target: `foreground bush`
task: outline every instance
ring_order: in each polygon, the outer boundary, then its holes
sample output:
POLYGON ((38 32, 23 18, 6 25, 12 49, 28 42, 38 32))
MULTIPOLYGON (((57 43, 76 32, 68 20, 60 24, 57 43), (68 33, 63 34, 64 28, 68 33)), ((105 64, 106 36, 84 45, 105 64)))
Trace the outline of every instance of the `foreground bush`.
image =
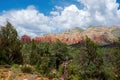
POLYGON ((33 71, 33 67, 29 65, 25 64, 26 65, 22 65, 20 68, 23 73, 32 73, 33 71))

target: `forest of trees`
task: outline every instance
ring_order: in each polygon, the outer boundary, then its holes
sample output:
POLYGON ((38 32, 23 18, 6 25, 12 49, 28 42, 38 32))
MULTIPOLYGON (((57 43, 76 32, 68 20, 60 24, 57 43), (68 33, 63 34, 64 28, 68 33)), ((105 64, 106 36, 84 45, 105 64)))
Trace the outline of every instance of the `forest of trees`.
POLYGON ((30 66, 34 67, 35 70, 42 75, 47 77, 54 78, 58 79, 62 77, 65 80, 120 80, 120 38, 119 40, 114 42, 113 44, 117 46, 111 47, 100 47, 89 38, 86 35, 86 40, 84 46, 76 47, 70 46, 72 45, 67 45, 63 43, 58 40, 55 42, 50 43, 40 42, 36 42, 33 40, 30 42, 21 42, 21 41, 18 36, 18 34, 16 30, 12 25, 11 23, 7 22, 7 24, 6 25, 1 27, 0 32, 0 65, 4 65, 8 64, 12 66, 14 64, 21 65, 24 67, 22 68, 23 72, 26 72, 30 73, 33 71, 26 66, 26 65, 30 65, 30 66))

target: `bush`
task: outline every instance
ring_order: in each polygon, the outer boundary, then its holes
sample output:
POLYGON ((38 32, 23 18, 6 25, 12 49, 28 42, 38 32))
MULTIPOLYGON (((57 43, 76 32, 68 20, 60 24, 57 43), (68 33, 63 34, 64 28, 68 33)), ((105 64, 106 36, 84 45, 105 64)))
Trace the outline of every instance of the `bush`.
POLYGON ((18 64, 14 64, 13 63, 12 68, 19 68, 19 65, 18 64))
POLYGON ((4 65, 9 63, 9 59, 8 61, 6 54, 5 56, 5 52, 4 54, 0 49, 0 65, 4 65))
POLYGON ((102 71, 100 75, 100 79, 105 80, 116 80, 115 75, 112 69, 107 69, 103 71, 102 71))
POLYGON ((33 67, 29 65, 26 64, 26 65, 21 66, 21 71, 24 73, 32 73, 33 71, 33 67))
POLYGON ((69 80, 80 80, 79 76, 77 75, 71 75, 69 78, 69 80))
POLYGON ((46 75, 49 79, 56 78, 57 78, 57 74, 55 73, 50 73, 46 75))

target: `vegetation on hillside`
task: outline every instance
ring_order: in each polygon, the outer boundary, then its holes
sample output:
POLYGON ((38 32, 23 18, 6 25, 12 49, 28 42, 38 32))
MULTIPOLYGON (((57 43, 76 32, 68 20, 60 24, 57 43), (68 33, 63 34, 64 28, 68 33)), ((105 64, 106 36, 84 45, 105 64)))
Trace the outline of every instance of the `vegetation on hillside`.
POLYGON ((108 48, 104 47, 100 47, 89 38, 87 36, 86 39, 85 44, 81 44, 85 46, 74 47, 67 45, 63 43, 58 40, 55 42, 48 43, 44 42, 35 42, 33 39, 32 41, 27 43, 21 42, 18 38, 17 32, 13 26, 12 27, 11 23, 7 22, 7 25, 2 27, 1 26, 0 37, 0 65, 4 65, 8 64, 12 66, 13 68, 13 65, 19 65, 15 68, 20 68, 22 72, 26 73, 30 73, 33 74, 35 70, 36 71, 42 75, 51 79, 51 78, 55 78, 57 79, 62 78, 65 80, 120 80, 120 40, 113 43, 117 46, 115 46, 108 48))

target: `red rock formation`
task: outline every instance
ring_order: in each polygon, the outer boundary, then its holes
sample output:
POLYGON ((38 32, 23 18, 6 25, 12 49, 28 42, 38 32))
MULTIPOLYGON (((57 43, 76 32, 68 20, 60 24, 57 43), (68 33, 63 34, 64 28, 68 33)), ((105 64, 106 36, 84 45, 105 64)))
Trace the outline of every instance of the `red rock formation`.
POLYGON ((41 38, 37 37, 36 36, 33 40, 36 42, 40 42, 41 40, 41 38))
POLYGON ((24 42, 31 42, 31 38, 27 35, 24 35, 21 37, 21 41, 24 42))
MULTIPOLYGON (((117 38, 112 34, 112 31, 117 30, 119 29, 120 31, 120 27, 110 27, 112 28, 102 27, 91 27, 87 29, 86 30, 81 32, 77 27, 78 30, 75 29, 67 31, 68 32, 63 32, 60 34, 48 34, 46 35, 33 38, 34 41, 39 42, 48 42, 48 43, 52 42, 56 42, 57 39, 61 40, 60 41, 69 45, 70 44, 75 44, 79 42, 85 42, 86 35, 87 36, 92 40, 97 43, 99 43, 103 42, 108 43, 113 40, 117 38)), ((27 42, 31 41, 30 40, 29 36, 25 35, 22 37, 22 41, 27 42)))
POLYGON ((104 42, 109 42, 109 41, 106 36, 102 35, 98 36, 94 36, 94 37, 93 41, 97 43, 104 42))
MULTIPOLYGON (((46 36, 41 36, 33 38, 34 41, 37 42, 46 42, 51 43, 49 42, 54 42, 58 39, 62 42, 69 45, 70 44, 75 44, 79 42, 84 42, 84 39, 83 38, 79 36, 74 36, 73 38, 69 37, 64 36, 66 35, 63 36, 59 35, 53 36, 55 35, 49 36, 51 35, 44 35, 46 36)), ((103 35, 97 35, 99 36, 94 36, 92 40, 97 43, 101 42, 102 41, 108 42, 107 38, 103 35)), ((30 42, 31 40, 29 36, 25 35, 21 37, 23 38, 21 40, 24 42, 30 42)))

